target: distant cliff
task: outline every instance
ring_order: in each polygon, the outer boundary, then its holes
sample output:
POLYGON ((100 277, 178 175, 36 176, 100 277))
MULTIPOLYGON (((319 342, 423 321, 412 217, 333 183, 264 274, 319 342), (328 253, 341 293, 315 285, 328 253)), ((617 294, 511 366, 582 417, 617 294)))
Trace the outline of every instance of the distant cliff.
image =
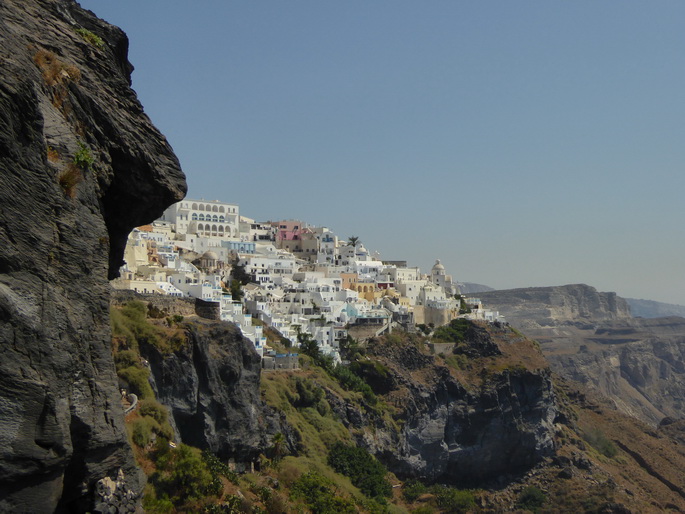
POLYGON ((126 435, 110 344, 108 277, 116 276, 129 230, 157 218, 168 205, 182 198, 187 188, 177 160, 163 136, 151 125, 129 84, 132 67, 127 59, 128 41, 122 30, 103 22, 71 0, 5 0, 0 3, 0 174, 0 350, 0 512, 93 511, 97 481, 106 477, 118 481, 119 487, 138 493, 141 487, 126 435))
POLYGON ((564 376, 587 384, 611 399, 620 410, 654 425, 658 424, 663 417, 685 418, 685 318, 671 317, 649 319, 633 318, 628 307, 628 302, 612 293, 601 293, 588 286, 573 285, 545 288, 518 289, 483 293, 479 295, 489 307, 500 311, 510 323, 539 342, 553 369, 564 376))
POLYGON ((572 321, 580 324, 585 320, 606 320, 625 319, 631 316, 627 302, 613 293, 598 292, 595 288, 582 284, 551 287, 537 287, 485 292, 479 293, 479 296, 487 306, 497 310, 510 322, 519 327, 550 326, 556 325, 561 321, 572 321))
POLYGON ((673 316, 685 317, 685 306, 653 301, 649 300, 626 298, 631 310, 632 315, 636 317, 651 318, 655 318, 673 316))

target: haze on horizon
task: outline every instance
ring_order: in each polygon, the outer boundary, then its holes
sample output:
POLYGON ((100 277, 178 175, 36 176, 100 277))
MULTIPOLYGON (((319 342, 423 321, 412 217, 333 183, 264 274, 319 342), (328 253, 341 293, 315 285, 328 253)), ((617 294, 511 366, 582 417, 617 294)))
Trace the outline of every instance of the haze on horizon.
POLYGON ((385 259, 405 260, 427 272, 438 257, 455 279, 506 288, 584 283, 619 295, 685 305, 685 239, 682 195, 685 190, 685 3, 671 0, 648 5, 643 2, 446 1, 413 2, 404 0, 325 2, 311 0, 290 2, 81 0, 79 4, 126 31, 130 39, 130 60, 134 65, 133 86, 151 119, 169 139, 188 177, 189 196, 238 203, 243 215, 261 220, 294 219, 328 227, 343 239, 354 235, 385 259))

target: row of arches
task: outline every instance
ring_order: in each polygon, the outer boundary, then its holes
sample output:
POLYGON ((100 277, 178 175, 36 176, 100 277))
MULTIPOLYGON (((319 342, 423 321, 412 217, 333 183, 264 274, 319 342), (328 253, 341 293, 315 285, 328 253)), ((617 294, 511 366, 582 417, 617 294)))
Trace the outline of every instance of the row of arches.
POLYGON ((196 221, 200 221, 221 222, 221 223, 225 222, 225 217, 222 215, 216 215, 209 214, 205 215, 201 213, 199 215, 196 213, 191 214, 191 220, 196 221))
POLYGON ((191 209, 197 211, 213 212, 222 213, 237 213, 237 207, 226 207, 226 208, 222 205, 214 205, 198 203, 194 203, 191 205, 191 209))
POLYGON ((230 227, 224 227, 223 225, 207 224, 199 223, 197 226, 197 234, 216 236, 224 236, 231 237, 229 236, 237 237, 237 230, 232 231, 230 227))

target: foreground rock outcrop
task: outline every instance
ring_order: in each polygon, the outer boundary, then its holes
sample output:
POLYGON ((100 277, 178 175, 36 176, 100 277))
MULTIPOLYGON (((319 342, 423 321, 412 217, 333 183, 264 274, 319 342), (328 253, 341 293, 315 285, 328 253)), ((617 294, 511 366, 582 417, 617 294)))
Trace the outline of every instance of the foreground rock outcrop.
POLYGON ((187 189, 178 161, 162 135, 151 125, 129 84, 132 67, 127 59, 128 40, 122 31, 100 20, 71 0, 6 0, 0 3, 0 218, 0 411, 0 512, 87 511, 102 503, 96 489, 99 481, 106 478, 116 482, 118 489, 137 495, 141 487, 126 436, 110 344, 108 277, 114 277, 121 263, 127 234, 132 228, 155 219, 170 204, 181 199, 187 189))

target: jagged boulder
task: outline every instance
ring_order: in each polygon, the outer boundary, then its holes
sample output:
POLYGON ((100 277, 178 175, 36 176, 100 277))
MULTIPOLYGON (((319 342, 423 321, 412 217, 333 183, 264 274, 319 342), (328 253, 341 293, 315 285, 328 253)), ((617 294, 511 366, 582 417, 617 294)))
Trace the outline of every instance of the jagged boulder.
POLYGON ((0 206, 0 347, 0 512, 81 512, 94 509, 98 481, 126 477, 117 490, 139 494, 142 485, 127 441, 110 344, 108 276, 115 276, 121 263, 127 234, 133 227, 152 221, 170 204, 184 197, 186 186, 179 164, 167 142, 149 121, 130 86, 131 66, 127 59, 128 40, 122 31, 100 20, 71 0, 6 0, 0 3, 0 206))

